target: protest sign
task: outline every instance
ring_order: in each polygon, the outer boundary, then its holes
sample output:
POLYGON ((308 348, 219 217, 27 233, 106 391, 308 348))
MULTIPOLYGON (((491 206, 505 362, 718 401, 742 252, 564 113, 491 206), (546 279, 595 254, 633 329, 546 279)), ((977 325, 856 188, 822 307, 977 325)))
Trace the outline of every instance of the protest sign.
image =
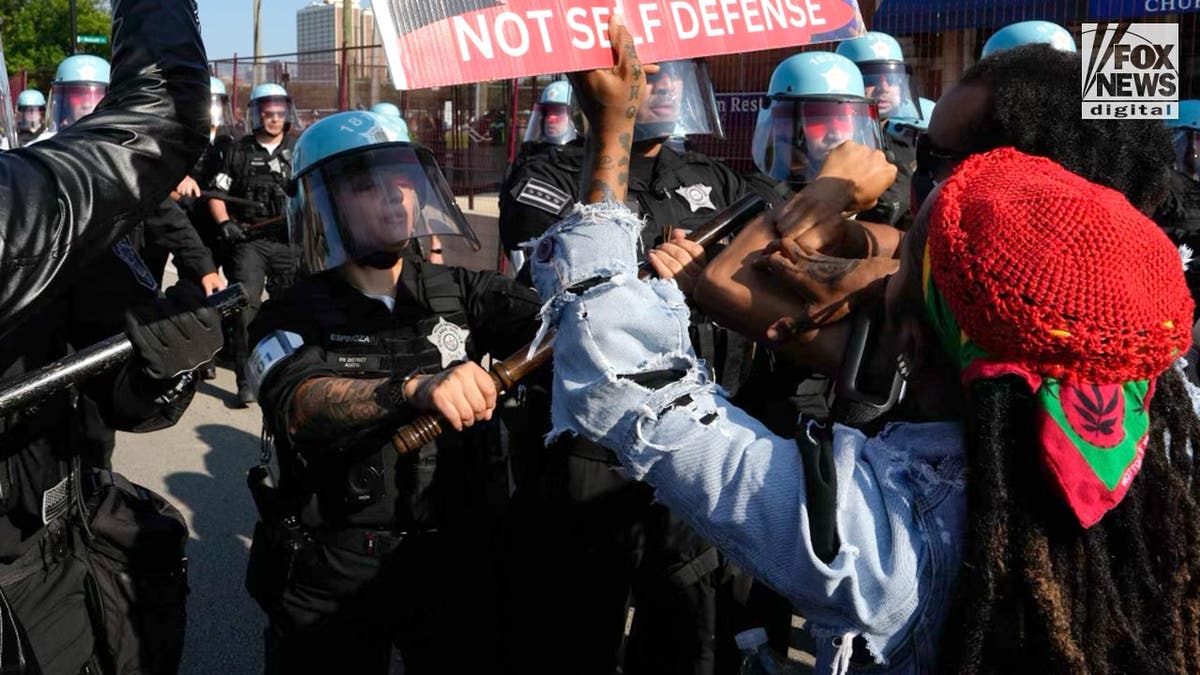
POLYGON ((850 38, 865 31, 857 0, 620 0, 614 8, 613 0, 375 0, 373 6, 394 83, 401 90, 597 68, 612 64, 607 26, 614 11, 621 13, 634 39, 643 63, 777 48, 850 38))

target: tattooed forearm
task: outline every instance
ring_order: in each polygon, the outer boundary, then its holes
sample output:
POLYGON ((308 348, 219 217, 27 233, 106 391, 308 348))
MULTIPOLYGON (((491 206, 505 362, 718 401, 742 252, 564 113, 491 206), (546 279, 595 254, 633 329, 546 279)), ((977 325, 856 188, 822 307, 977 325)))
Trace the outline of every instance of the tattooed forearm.
POLYGON ((387 400, 382 388, 388 383, 388 378, 362 379, 322 377, 308 380, 298 388, 293 399, 291 432, 298 436, 325 438, 335 438, 367 431, 392 419, 397 411, 387 400))
POLYGON ((607 201, 613 202, 618 201, 614 190, 609 184, 602 180, 594 178, 588 192, 588 201, 592 203, 607 201))
POLYGON ((816 254, 802 258, 796 263, 800 272, 806 275, 814 281, 828 285, 832 285, 841 281, 859 265, 862 259, 844 258, 837 258, 816 254))

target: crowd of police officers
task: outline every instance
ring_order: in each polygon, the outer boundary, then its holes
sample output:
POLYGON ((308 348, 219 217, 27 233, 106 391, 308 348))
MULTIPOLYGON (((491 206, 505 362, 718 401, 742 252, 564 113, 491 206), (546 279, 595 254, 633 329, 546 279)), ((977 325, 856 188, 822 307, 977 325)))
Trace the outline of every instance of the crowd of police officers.
MULTIPOLYGON (((5 413, 0 423, 0 671, 19 673, 173 672, 179 667, 185 575, 182 521, 166 501, 109 471, 114 429, 148 432, 177 422, 222 345, 236 374, 238 404, 261 404, 264 456, 247 481, 259 510, 245 585, 266 613, 266 672, 731 673, 738 667, 733 632, 764 625, 780 650, 792 645, 791 610, 778 596, 749 579, 622 472, 613 454, 576 438, 542 446, 549 425, 548 375, 538 372, 504 393, 480 365, 486 355, 501 359, 534 339, 543 310, 523 270, 513 277, 440 265, 440 241, 452 236, 478 245, 430 151, 411 141, 400 111, 390 104, 329 116, 303 130, 287 90, 270 82, 253 88, 247 112, 248 134, 238 135, 223 82, 208 76, 191 1, 116 0, 113 66, 94 56, 71 56, 58 68, 49 98, 29 89, 16 96, 16 147, 0 156, 6 219, 0 258, 0 371, 10 381, 122 331, 133 346, 128 361, 5 413), (439 416, 448 433, 401 452, 396 429, 428 413, 439 416), (205 299, 226 286, 218 271, 248 295, 248 307, 222 320, 205 299), (161 289, 168 252, 181 275, 175 287, 161 289)), ((636 113, 627 205, 647 222, 642 239, 653 270, 671 277, 680 240, 747 196, 778 205, 816 176, 830 150, 846 140, 886 150, 898 170, 896 182, 862 219, 905 228, 933 184, 919 169, 933 101, 922 99, 896 39, 873 31, 826 52, 805 52, 782 60, 770 78, 750 149, 759 171, 743 175, 691 147, 689 137, 723 134, 708 73, 702 60, 669 61, 647 76, 648 96, 636 113)), ((530 242, 579 202, 586 147, 570 84, 557 80, 543 90, 500 194, 500 236, 516 270, 523 266, 530 242)), ((829 383, 804 372, 779 372, 770 354, 692 311, 690 336, 718 382, 758 417, 788 432, 799 411, 826 415, 829 383)), ((1200 246, 1200 101, 1183 102, 1176 127, 1177 170, 1158 220, 1177 243, 1200 246)), ((1035 40, 1074 51, 1069 33, 1054 25, 1030 21, 998 31, 983 54, 1035 40)))

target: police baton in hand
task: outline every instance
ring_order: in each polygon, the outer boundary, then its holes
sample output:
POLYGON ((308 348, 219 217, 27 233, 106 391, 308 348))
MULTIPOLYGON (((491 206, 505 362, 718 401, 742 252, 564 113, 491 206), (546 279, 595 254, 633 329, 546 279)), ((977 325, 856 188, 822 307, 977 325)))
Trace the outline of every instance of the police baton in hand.
POLYGON ((219 191, 201 191, 200 198, 205 199, 215 199, 230 204, 262 210, 266 207, 260 202, 248 199, 234 197, 219 191))
MULTIPOLYGON (((62 358, 34 371, 0 384, 0 416, 34 404, 55 393, 123 364, 134 354, 134 347, 127 335, 121 333, 62 358)), ((240 284, 232 284, 225 289, 209 296, 205 301, 226 319, 243 309, 248 303, 248 298, 240 284)))
MULTIPOLYGON (((716 243, 739 230, 768 207, 768 203, 759 195, 751 193, 739 199, 700 228, 693 231, 688 238, 707 249, 716 243)), ((550 362, 553 352, 552 341, 554 332, 552 329, 533 353, 528 354, 528 345, 509 357, 492 365, 489 374, 501 395, 510 391, 525 377, 550 362)), ((434 440, 448 428, 440 416, 429 414, 417 418, 397 431, 392 440, 393 447, 401 454, 415 451, 434 440)), ((645 279, 653 274, 648 264, 643 261, 639 266, 639 278, 645 279)))

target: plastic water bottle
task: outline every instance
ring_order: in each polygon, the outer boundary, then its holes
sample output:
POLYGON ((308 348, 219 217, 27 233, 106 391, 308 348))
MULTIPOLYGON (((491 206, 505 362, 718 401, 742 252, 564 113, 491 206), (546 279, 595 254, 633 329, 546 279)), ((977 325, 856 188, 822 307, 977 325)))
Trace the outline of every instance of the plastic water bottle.
POLYGON ((739 675, 790 675, 801 671, 793 664, 770 648, 766 631, 762 628, 753 628, 739 633, 734 637, 738 647, 745 655, 739 670, 739 675))

